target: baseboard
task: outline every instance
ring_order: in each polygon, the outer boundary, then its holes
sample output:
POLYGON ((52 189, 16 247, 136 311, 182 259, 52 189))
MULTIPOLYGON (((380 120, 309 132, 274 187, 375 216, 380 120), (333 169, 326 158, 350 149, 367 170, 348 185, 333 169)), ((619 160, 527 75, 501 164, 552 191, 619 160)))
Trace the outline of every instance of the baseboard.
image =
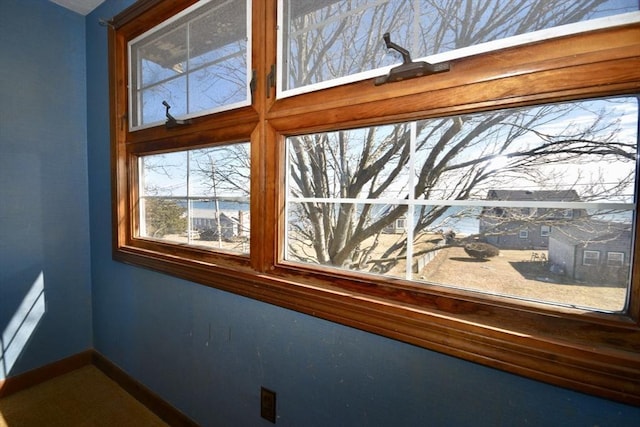
POLYGON ((93 350, 87 350, 63 359, 9 378, 0 381, 0 398, 4 397, 30 387, 70 372, 92 363, 94 352, 93 350))
POLYGON ((44 366, 0 381, 0 398, 4 397, 73 371, 87 365, 92 364, 165 422, 171 426, 188 427, 195 427, 199 425, 148 388, 133 378, 124 371, 95 350, 91 349, 44 366))
POLYGON ((164 421, 171 426, 190 427, 198 427, 197 423, 168 403, 154 392, 133 378, 120 368, 96 351, 93 351, 93 358, 92 363, 105 374, 136 399, 148 408, 164 421))

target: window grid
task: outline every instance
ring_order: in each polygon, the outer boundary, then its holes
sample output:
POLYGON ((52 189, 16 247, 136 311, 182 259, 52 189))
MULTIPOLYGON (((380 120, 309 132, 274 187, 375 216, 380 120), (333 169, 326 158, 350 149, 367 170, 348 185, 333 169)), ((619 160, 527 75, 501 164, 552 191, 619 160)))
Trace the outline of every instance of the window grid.
POLYGON ((607 265, 619 267, 624 265, 624 253, 622 252, 608 252, 607 255, 607 265))
MULTIPOLYGON (((615 215, 615 219, 633 227, 631 212, 635 209, 633 190, 621 182, 624 192, 610 173, 610 182, 591 182, 583 170, 593 170, 600 160, 593 164, 585 162, 576 169, 563 165, 553 173, 554 181, 550 184, 543 180, 521 190, 517 181, 523 181, 516 174, 522 167, 504 172, 509 178, 491 181, 483 187, 462 188, 469 194, 468 199, 443 198, 425 200, 415 185, 425 160, 430 158, 429 150, 418 151, 418 122, 413 122, 287 137, 287 171, 285 208, 287 225, 284 259, 288 262, 331 269, 342 274, 348 271, 396 278, 494 294, 499 292, 480 284, 468 285, 427 270, 435 255, 447 260, 441 249, 463 246, 467 255, 473 253, 472 242, 493 245, 496 250, 529 251, 520 255, 520 259, 544 260, 535 277, 547 277, 545 282, 566 285, 567 281, 587 281, 604 285, 608 279, 596 274, 581 276, 579 272, 567 278, 549 277, 548 267, 560 272, 564 266, 584 262, 579 257, 569 258, 564 253, 574 253, 561 246, 570 245, 570 240, 589 242, 593 240, 631 242, 626 236, 599 236, 599 230, 616 226, 602 219, 615 215), (369 135, 378 135, 379 139, 393 148, 398 140, 407 146, 406 165, 392 163, 392 170, 402 170, 392 182, 383 172, 376 180, 392 183, 389 187, 362 186, 366 190, 351 199, 339 194, 354 194, 357 187, 342 184, 356 181, 362 177, 357 173, 352 176, 342 171, 356 170, 359 163, 368 174, 368 165, 357 158, 361 149, 365 154, 378 150, 378 146, 358 143, 374 139, 369 135), (373 242, 362 239, 354 242, 340 241, 338 236, 360 236, 363 229, 400 209, 409 226, 401 230, 390 225, 382 229, 373 242), (435 207, 449 211, 453 206, 460 212, 416 228, 418 210, 436 211, 435 207), (327 170, 323 188, 331 188, 324 197, 305 197, 305 193, 319 195, 320 190, 303 184, 327 170), (556 244, 548 256, 554 261, 547 266, 547 252, 531 254, 531 250, 544 251, 548 249, 551 222, 557 226, 556 244), (599 194, 597 201, 580 201, 583 193, 588 194, 598 183, 612 188, 599 194), (457 229, 456 221, 475 221, 476 231, 457 229), (323 163, 323 170, 315 170, 312 164, 339 156, 338 152, 345 153, 340 161, 323 163), (336 218, 354 216, 360 220, 345 228, 336 218), (395 249, 385 240, 385 234, 398 236, 395 249), (351 247, 353 252, 346 257, 341 247, 351 247), (331 235, 314 231, 322 227, 322 231, 331 229, 331 235), (506 189, 486 191, 497 186, 507 185, 506 189), (367 191, 384 197, 372 198, 367 196, 367 191), (394 267, 404 264, 404 271, 394 267), (301 223, 306 229, 298 229, 301 223)), ((592 310, 617 311, 625 308, 626 294, 616 296, 617 305, 600 306, 602 298, 594 298, 592 302, 572 301, 552 294, 532 296, 517 289, 503 287, 498 294, 512 298, 531 299, 553 305, 568 305, 592 310)), ((481 166, 483 172, 494 166, 496 156, 479 143, 468 142, 474 152, 461 155, 464 165, 482 164, 484 156, 490 164, 481 166), (479 160, 468 160, 479 151, 484 152, 479 160)), ((636 164, 625 157, 617 167, 633 178, 636 164)), ((589 108, 590 100, 548 106, 555 108, 589 108)), ((529 109, 514 109, 501 113, 501 125, 510 121, 503 116, 527 114, 529 109)), ((429 134, 423 129, 438 128, 442 118, 421 122, 422 133, 429 134)), ((636 116, 637 98, 631 97, 618 102, 629 102, 632 123, 636 116)), ((452 170, 462 169, 461 177, 471 175, 453 161, 445 166, 452 170)), ((491 141, 479 134, 477 138, 492 147, 491 141)), ((533 151, 535 146, 528 137, 527 151, 533 151)), ((568 147, 564 150, 573 159, 574 147, 568 147)), ((564 152, 554 152, 550 158, 557 160, 564 152)), ((449 176, 447 183, 454 186, 456 177, 449 176)), ((473 122, 471 116, 462 116, 460 120, 473 122)), ((489 282, 500 279, 496 276, 485 278, 489 282)), ((442 157, 455 159, 444 150, 442 157)), ((431 143, 426 139, 420 143, 428 147, 431 143)), ((437 187, 438 181, 432 177, 432 186, 437 187)), ((616 281, 626 281, 628 276, 621 276, 616 281)), ((594 101, 608 103, 609 99, 594 101)), ((541 146, 548 145, 544 138, 541 146)))

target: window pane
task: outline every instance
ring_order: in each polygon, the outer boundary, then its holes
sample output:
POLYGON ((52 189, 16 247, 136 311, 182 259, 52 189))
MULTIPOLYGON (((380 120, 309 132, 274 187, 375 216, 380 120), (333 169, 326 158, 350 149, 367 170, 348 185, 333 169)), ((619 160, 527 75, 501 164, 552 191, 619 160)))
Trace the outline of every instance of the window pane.
POLYGON ((175 78, 150 87, 139 92, 139 97, 140 105, 155 106, 152 108, 144 108, 140 112, 142 120, 140 124, 151 123, 163 123, 166 119, 166 111, 162 101, 166 101, 171 107, 170 114, 175 117, 184 116, 187 112, 186 106, 181 100, 186 92, 187 79, 184 75, 175 78))
POLYGON ((248 254, 250 229, 249 196, 250 183, 249 142, 171 153, 144 156, 140 158, 140 237, 158 239, 166 242, 192 245, 209 249, 235 253, 248 254))
POLYGON ((171 114, 176 117, 194 116, 238 107, 250 103, 248 88, 250 79, 248 54, 250 50, 247 17, 249 13, 248 2, 211 0, 199 3, 173 19, 162 24, 130 42, 130 77, 131 129, 162 123, 165 119, 165 108, 161 101, 167 101, 171 107, 171 114))
POLYGON ((358 129, 287 137, 288 169, 286 214, 287 220, 285 260, 322 265, 551 303, 611 311, 625 310, 630 279, 630 264, 614 268, 605 256, 591 257, 593 253, 619 252, 623 260, 631 260, 634 223, 638 116, 638 98, 628 97, 545 105, 358 129))
POLYGON ((619 267, 624 265, 624 253, 622 252, 608 252, 607 255, 607 265, 619 267))
POLYGON ((597 266, 599 262, 600 256, 600 252, 596 251, 586 250, 584 251, 583 252, 583 264, 587 266, 597 266))
POLYGON ((283 0, 283 44, 281 50, 284 74, 282 87, 285 91, 344 77, 401 62, 402 58, 398 54, 388 52, 382 40, 383 33, 389 32, 393 42, 409 50, 414 59, 562 25, 634 11, 639 9, 637 0, 589 0, 577 1, 555 0, 532 1, 488 0, 480 1, 434 0, 283 0))

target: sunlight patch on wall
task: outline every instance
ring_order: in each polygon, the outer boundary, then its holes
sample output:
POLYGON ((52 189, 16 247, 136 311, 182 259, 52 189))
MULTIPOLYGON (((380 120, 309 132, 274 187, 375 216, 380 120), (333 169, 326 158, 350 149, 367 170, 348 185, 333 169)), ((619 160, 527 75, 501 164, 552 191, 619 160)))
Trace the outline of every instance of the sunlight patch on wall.
POLYGON ((11 319, 5 328, 0 339, 0 378, 8 376, 15 363, 21 354, 38 325, 46 310, 44 288, 44 273, 40 272, 38 276, 25 296, 11 319))

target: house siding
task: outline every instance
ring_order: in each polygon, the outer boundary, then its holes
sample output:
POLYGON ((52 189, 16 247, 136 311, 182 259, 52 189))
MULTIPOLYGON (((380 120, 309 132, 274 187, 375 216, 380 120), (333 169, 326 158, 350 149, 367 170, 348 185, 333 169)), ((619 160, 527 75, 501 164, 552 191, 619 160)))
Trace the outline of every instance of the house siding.
POLYGON ((570 237, 570 232, 561 228, 553 231, 550 237, 549 252, 549 259, 551 264, 561 268, 567 276, 579 281, 594 283, 603 283, 624 284, 628 282, 630 271, 630 263, 632 237, 630 229, 620 231, 616 234, 610 236, 605 234, 591 234, 589 240, 586 239, 582 241, 570 237), (608 252, 624 253, 624 261, 622 266, 608 266, 608 252), (585 251, 597 251, 600 255, 596 265, 587 265, 583 263, 585 251))
MULTIPOLYGON (((549 247, 549 235, 543 235, 542 226, 551 229, 560 221, 569 221, 580 217, 584 214, 579 210, 550 210, 545 208, 537 209, 523 208, 485 208, 479 220, 479 231, 485 241, 501 249, 544 249, 549 247), (527 231, 527 238, 521 237, 520 231, 527 231)), ((574 190, 556 191, 495 190, 490 190, 487 195, 486 200, 517 201, 578 201, 579 197, 574 190)))

